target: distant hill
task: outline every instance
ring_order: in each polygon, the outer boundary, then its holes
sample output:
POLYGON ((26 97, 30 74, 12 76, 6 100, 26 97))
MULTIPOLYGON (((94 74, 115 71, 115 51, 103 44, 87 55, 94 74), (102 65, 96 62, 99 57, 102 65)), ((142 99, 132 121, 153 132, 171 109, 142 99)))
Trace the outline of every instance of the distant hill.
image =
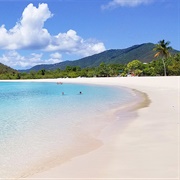
POLYGON ((17 73, 18 71, 11 68, 1 63, 0 64, 0 74, 4 74, 17 73))
MULTIPOLYGON (((146 44, 137 45, 124 49, 117 49, 107 50, 103 52, 77 60, 71 61, 66 61, 54 64, 44 64, 35 66, 30 69, 26 70, 20 70, 23 71, 27 72, 34 71, 38 71, 43 69, 50 70, 61 69, 65 69, 67 65, 68 66, 78 66, 82 68, 89 67, 94 67, 98 66, 103 62, 109 64, 115 64, 119 63, 121 64, 125 64, 133 60, 137 59, 144 63, 146 63, 151 62, 154 58, 155 53, 153 50, 153 49, 155 46, 155 44, 151 43, 144 43, 146 44)), ((173 50, 172 53, 176 53, 179 51, 173 50)))

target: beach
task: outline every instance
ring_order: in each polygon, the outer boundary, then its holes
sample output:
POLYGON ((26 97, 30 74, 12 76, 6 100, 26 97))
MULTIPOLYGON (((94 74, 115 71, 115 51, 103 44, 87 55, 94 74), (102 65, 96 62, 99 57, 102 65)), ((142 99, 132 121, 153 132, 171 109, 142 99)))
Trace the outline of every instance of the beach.
POLYGON ((135 108, 129 110, 128 118, 128 122, 123 124, 123 128, 118 126, 122 125, 118 122, 112 126, 107 127, 101 131, 98 135, 93 136, 97 138, 89 144, 85 142, 85 151, 65 160, 64 163, 57 164, 45 170, 28 177, 25 179, 79 179, 121 179, 180 179, 179 163, 180 159, 179 153, 180 135, 179 131, 180 119, 180 77, 115 77, 113 78, 86 78, 43 80, 31 80, 35 81, 73 83, 94 84, 112 86, 120 86, 140 92, 146 96, 146 100, 135 108))

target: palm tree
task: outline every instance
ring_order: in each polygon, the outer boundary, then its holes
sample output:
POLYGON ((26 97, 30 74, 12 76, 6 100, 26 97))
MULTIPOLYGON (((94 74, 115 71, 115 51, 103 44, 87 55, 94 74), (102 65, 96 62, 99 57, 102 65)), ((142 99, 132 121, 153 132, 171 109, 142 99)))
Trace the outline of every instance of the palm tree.
POLYGON ((169 49, 170 51, 172 48, 173 47, 169 46, 170 42, 169 41, 165 42, 165 40, 162 40, 157 43, 159 44, 156 44, 154 49, 152 50, 156 51, 157 51, 157 52, 154 57, 157 57, 162 56, 162 60, 164 68, 164 76, 166 76, 166 70, 165 59, 167 59, 170 55, 169 49))

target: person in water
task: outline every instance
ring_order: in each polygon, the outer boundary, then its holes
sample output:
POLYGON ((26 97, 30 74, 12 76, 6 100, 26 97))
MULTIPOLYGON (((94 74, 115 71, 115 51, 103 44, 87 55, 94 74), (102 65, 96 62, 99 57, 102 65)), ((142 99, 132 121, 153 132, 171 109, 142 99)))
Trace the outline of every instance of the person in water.
POLYGON ((81 95, 82 93, 80 90, 79 94, 81 95))

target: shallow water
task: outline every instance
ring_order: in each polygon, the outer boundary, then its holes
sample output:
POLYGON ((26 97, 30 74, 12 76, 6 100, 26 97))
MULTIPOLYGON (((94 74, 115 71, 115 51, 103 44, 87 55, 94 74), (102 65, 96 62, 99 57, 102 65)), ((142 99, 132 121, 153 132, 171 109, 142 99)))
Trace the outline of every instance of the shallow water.
POLYGON ((131 92, 123 89, 113 87, 100 86, 69 84, 58 85, 54 83, 16 82, 0 82, 0 178, 17 177, 34 167, 35 167, 49 159, 54 155, 63 156, 63 152, 70 148, 75 144, 77 145, 78 141, 77 136, 88 133, 89 129, 87 126, 93 125, 91 130, 96 129, 96 127, 101 126, 104 113, 111 109, 122 105, 133 100, 134 97, 131 92), (83 94, 79 94, 80 90, 83 94), (61 95, 63 91, 65 95, 61 95))

